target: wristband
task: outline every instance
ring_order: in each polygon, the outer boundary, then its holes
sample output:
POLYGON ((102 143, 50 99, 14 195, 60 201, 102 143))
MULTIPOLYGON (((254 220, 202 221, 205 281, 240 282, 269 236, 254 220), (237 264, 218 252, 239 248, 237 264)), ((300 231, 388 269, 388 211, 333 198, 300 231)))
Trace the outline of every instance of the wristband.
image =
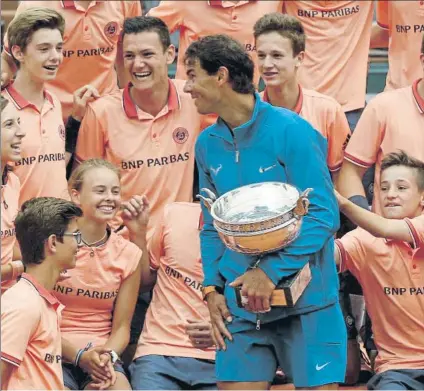
POLYGON ((87 351, 92 347, 92 343, 90 341, 86 346, 85 348, 81 349, 78 350, 74 363, 74 366, 77 367, 79 366, 79 362, 81 357, 83 353, 87 351))
POLYGON ((66 125, 65 132, 66 130, 65 147, 65 151, 72 154, 75 152, 78 136, 79 131, 81 124, 82 123, 71 116, 69 116, 66 125))
POLYGON ((361 195, 354 195, 349 198, 349 202, 350 201, 356 205, 364 209, 369 210, 369 206, 368 201, 366 197, 361 195))
POLYGON ((14 261, 11 263, 12 267, 12 280, 16 280, 24 271, 25 270, 23 262, 18 260, 19 261, 14 261))

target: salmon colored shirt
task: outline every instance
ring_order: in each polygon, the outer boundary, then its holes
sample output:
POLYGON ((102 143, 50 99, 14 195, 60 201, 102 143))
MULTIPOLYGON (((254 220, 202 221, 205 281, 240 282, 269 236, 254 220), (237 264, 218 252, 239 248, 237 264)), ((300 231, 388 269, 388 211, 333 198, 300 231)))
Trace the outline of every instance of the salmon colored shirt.
POLYGON ((1 359, 14 367, 9 382, 4 389, 11 390, 64 390, 61 360, 62 351, 61 344, 61 336, 59 324, 63 307, 56 298, 42 286, 29 274, 23 273, 19 281, 1 297, 1 359))
POLYGON ((117 81, 117 75, 114 67, 117 54, 117 45, 125 18, 140 16, 142 13, 140 1, 92 1, 87 10, 81 7, 77 2, 60 0, 52 1, 31 1, 21 1, 16 12, 18 14, 31 7, 47 7, 60 13, 65 19, 64 47, 63 48, 64 60, 60 67, 55 80, 45 84, 47 88, 57 96, 62 104, 63 115, 65 119, 71 114, 74 91, 87 84, 91 84, 103 95, 118 90, 117 81))
MULTIPOLYGON (((165 204, 176 201, 191 201, 192 195, 194 164, 194 147, 196 139, 202 127, 202 118, 198 113, 190 95, 183 92, 185 82, 180 80, 169 80, 170 90, 168 103, 155 117, 140 110, 134 103, 130 95, 130 86, 118 93, 101 98, 89 105, 80 129, 76 150, 77 161, 83 161, 93 157, 103 158, 120 167, 122 176, 121 183, 123 200, 128 200, 134 195, 146 194, 150 203, 150 216, 148 234, 148 239, 165 204)), ((119 225, 121 221, 116 221, 114 227, 119 225)))
MULTIPOLYGON (((20 188, 20 182, 16 175, 9 171, 4 179, 4 184, 1 185, 1 265, 4 266, 11 262, 13 258, 13 251, 16 241, 16 237, 14 221, 18 212, 18 204, 20 188)), ((16 282, 10 280, 1 282, 1 292, 2 294, 16 282)))
POLYGON ((299 71, 299 80, 302 86, 330 96, 337 100, 342 106, 345 112, 361 108, 365 106, 366 82, 368 66, 368 58, 374 3, 373 1, 286 1, 284 5, 287 13, 297 18, 303 25, 306 36, 306 46, 305 57, 299 71))
POLYGON ((149 11, 147 15, 158 17, 166 23, 171 32, 178 30, 180 34, 176 78, 181 79, 186 79, 184 63, 184 54, 191 43, 207 35, 225 34, 239 41, 250 55, 255 64, 255 75, 254 80, 257 86, 259 79, 255 42, 253 34, 253 27, 257 20, 265 14, 282 11, 283 1, 240 1, 236 4, 230 1, 161 1, 159 5, 149 11))
POLYGON ((76 267, 67 271, 69 278, 56 284, 54 288, 55 294, 65 306, 60 326, 63 338, 65 338, 79 349, 84 348, 90 341, 96 346, 104 345, 107 341, 112 330, 112 321, 114 304, 122 284, 137 268, 142 252, 137 246, 118 235, 112 232, 107 242, 102 246, 95 248, 84 246, 79 248, 76 259, 76 267))
POLYGON ((378 352, 376 360, 376 372, 380 373, 388 370, 409 369, 424 369, 424 340, 423 336, 424 324, 424 215, 415 218, 405 220, 411 231, 411 245, 405 242, 376 238, 366 231, 359 228, 349 233, 336 242, 341 254, 342 268, 350 270, 360 283, 363 289, 366 307, 372 321, 374 337, 378 352))
POLYGON ((381 162, 386 154, 399 150, 403 150, 409 155, 424 161, 424 100, 418 93, 417 88, 418 80, 411 86, 396 90, 384 92, 372 99, 365 109, 361 117, 345 151, 345 159, 361 167, 367 168, 376 163, 374 187, 373 211, 381 215, 381 208, 379 200, 380 190, 379 186, 380 180, 381 162))
POLYGON ((14 168, 14 172, 19 178, 21 186, 19 205, 32 198, 46 196, 69 199, 66 176, 65 149, 65 128, 63 123, 61 105, 57 98, 46 90, 44 91, 45 101, 41 112, 31 103, 26 100, 11 84, 1 93, 13 103, 19 112, 21 127, 27 132, 22 141, 22 158, 14 168))
POLYGON ((215 360, 215 352, 213 348, 199 349, 193 347, 185 330, 187 319, 200 322, 210 322, 209 312, 207 306, 202 297, 202 282, 204 277, 200 255, 200 247, 199 232, 202 226, 201 209, 199 204, 191 203, 174 203, 166 205, 162 219, 157 225, 149 247, 151 267, 157 270, 157 281, 153 291, 153 298, 148 309, 143 330, 138 343, 135 358, 148 355, 158 355, 197 358, 215 360))
POLYGON ((379 0, 377 3, 377 23, 382 27, 389 30, 389 49, 388 53, 389 65, 389 69, 386 82, 386 90, 401 88, 410 85, 418 78, 422 77, 423 71, 420 59, 421 48, 424 31, 424 1, 420 0, 410 1, 393 1, 379 0))
MULTIPOLYGON (((343 162, 343 154, 345 146, 351 134, 348 122, 344 113, 340 105, 332 98, 312 90, 304 89, 299 85, 300 94, 294 110, 298 114, 307 121, 327 139, 328 143, 328 150, 327 163, 330 171, 335 172, 339 170, 343 162)), ((266 89, 260 94, 264 101, 271 103, 268 96, 266 89)))

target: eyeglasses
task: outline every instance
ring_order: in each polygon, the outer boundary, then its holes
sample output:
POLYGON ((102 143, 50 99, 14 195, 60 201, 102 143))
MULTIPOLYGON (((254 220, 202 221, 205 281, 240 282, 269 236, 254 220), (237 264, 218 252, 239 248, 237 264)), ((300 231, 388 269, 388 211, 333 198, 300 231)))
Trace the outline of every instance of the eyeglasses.
POLYGON ((70 232, 72 233, 66 232, 62 235, 65 236, 73 236, 75 238, 77 245, 81 245, 82 243, 82 233, 79 231, 75 232, 70 232))

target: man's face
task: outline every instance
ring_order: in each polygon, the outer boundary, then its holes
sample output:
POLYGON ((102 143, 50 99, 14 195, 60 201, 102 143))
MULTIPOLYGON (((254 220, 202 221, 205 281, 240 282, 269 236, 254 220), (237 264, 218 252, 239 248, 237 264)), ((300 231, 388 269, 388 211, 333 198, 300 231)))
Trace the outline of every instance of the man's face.
POLYGON ((164 50, 164 49, 157 32, 144 32, 136 34, 126 34, 124 37, 123 46, 124 66, 135 89, 140 90, 151 90, 157 85, 165 82, 168 78, 168 66, 174 61, 175 55, 175 49, 173 45, 164 50))
POLYGON ((185 92, 190 94, 195 103, 197 109, 200 114, 206 114, 215 113, 216 104, 219 103, 221 97, 219 87, 217 80, 218 76, 216 75, 209 75, 201 66, 199 60, 188 60, 185 65, 186 67, 187 80, 184 89, 185 92))
POLYGON ((60 263, 61 269, 73 269, 76 265, 76 255, 79 247, 76 237, 68 234, 80 232, 79 231, 76 219, 72 219, 69 224, 66 231, 67 235, 63 236, 62 242, 56 241, 57 250, 56 257, 60 263))
POLYGON ((303 58, 304 52, 302 52, 295 56, 293 53, 292 44, 290 40, 282 36, 276 32, 271 32, 260 35, 257 39, 256 43, 259 71, 267 87, 278 86, 294 80, 296 76, 297 70, 300 65, 303 58))
POLYGON ((417 175, 416 170, 403 166, 392 166, 383 171, 381 175, 380 186, 380 201, 383 208, 383 217, 394 219, 413 218, 422 214, 423 210, 423 206, 424 192, 419 190, 417 183, 417 175))
POLYGON ((62 51, 63 45, 63 40, 60 31, 57 29, 52 29, 42 28, 33 33, 32 37, 25 50, 23 51, 17 46, 12 47, 12 52, 15 58, 20 62, 20 66, 22 70, 30 74, 32 80, 44 82, 55 79, 59 67, 63 60, 63 55, 62 51))

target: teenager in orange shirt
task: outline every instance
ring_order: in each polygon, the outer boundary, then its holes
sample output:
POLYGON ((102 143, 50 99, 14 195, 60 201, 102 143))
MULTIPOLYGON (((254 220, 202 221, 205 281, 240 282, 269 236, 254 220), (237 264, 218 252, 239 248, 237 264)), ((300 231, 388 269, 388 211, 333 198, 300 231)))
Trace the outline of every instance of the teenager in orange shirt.
POLYGON ((379 194, 383 217, 361 208, 338 194, 340 210, 360 227, 346 235, 336 242, 336 258, 341 264, 341 269, 349 269, 359 280, 363 289, 368 312, 372 321, 375 341, 378 351, 375 368, 377 374, 368 382, 368 389, 400 390, 401 389, 424 389, 424 341, 422 337, 424 326, 424 214, 424 162, 409 156, 403 151, 387 154, 382 162, 380 184, 381 190, 379 194))
POLYGON ((15 221, 17 239, 21 249, 23 263, 26 267, 26 273, 22 274, 20 281, 1 296, 1 390, 31 389, 56 390, 63 389, 61 361, 62 355, 60 329, 59 330, 60 315, 63 308, 55 296, 50 293, 63 270, 75 268, 75 259, 81 235, 78 229, 76 218, 82 215, 81 209, 69 201, 48 197, 40 197, 28 201, 24 204, 15 221))
MULTIPOLYGON (((66 22, 63 47, 64 59, 56 78, 47 82, 47 89, 57 96, 62 105, 64 121, 71 114, 73 101, 73 93, 78 89, 88 84, 92 85, 102 95, 118 90, 118 77, 121 85, 125 85, 122 64, 122 54, 118 54, 118 44, 119 38, 125 18, 142 15, 141 4, 140 0, 126 1, 75 1, 71 0, 41 1, 34 1, 20 1, 15 17, 29 8, 38 7, 44 7, 55 11, 62 15, 66 22)), ((2 88, 8 83, 16 69, 9 52, 7 34, 5 40, 5 50, 2 54, 2 88)))
POLYGON ((416 55, 419 51, 423 33, 424 33, 424 1, 406 1, 378 0, 376 3, 377 22, 373 25, 370 48, 375 48, 388 47, 389 70, 387 75, 386 86, 386 90, 406 87, 412 83, 421 76, 421 67, 419 59, 416 55))
POLYGON ((298 80, 297 74, 305 54, 305 34, 301 23, 294 17, 278 13, 272 13, 261 17, 254 25, 254 34, 258 57, 259 70, 266 87, 261 95, 264 100, 276 106, 283 107, 296 112, 310 123, 327 139, 328 145, 327 163, 333 178, 337 175, 343 161, 343 152, 345 144, 350 136, 349 124, 341 107, 333 98, 302 87, 298 80))
POLYGON ((1 281, 2 279, 1 292, 3 293, 12 285, 14 280, 23 272, 24 268, 22 263, 17 256, 19 249, 16 243, 16 236, 15 232, 14 221, 18 212, 18 203, 20 187, 19 179, 13 174, 12 169, 9 163, 18 161, 21 157, 21 147, 22 139, 25 135, 24 131, 20 126, 20 120, 18 112, 10 102, 2 96, 0 96, 1 118, 1 166, 3 170, 2 174, 1 195, 1 281))
POLYGON ((145 197, 135 196, 125 203, 121 203, 120 175, 118 169, 109 162, 98 159, 84 161, 73 173, 69 181, 69 191, 74 202, 82 208, 84 215, 77 220, 82 236, 82 244, 78 252, 76 268, 68 272, 68 278, 54 286, 55 294, 65 306, 60 327, 62 334, 64 384, 69 389, 91 389, 99 387, 106 389, 131 389, 119 358, 129 342, 130 334, 130 325, 138 293, 142 275, 149 271, 149 262, 146 248, 146 228, 148 220, 148 203, 145 197), (123 209, 123 218, 129 232, 131 243, 109 229, 108 225, 119 209, 123 209), (99 354, 99 350, 109 350, 111 354, 99 354))

